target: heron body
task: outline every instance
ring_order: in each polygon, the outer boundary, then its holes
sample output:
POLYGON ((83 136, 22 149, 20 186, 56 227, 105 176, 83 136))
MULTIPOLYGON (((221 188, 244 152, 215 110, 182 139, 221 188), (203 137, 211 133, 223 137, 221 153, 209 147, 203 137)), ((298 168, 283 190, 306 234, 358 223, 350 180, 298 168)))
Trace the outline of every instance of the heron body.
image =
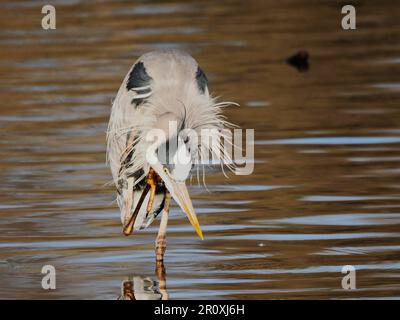
POLYGON ((197 63, 189 54, 175 50, 151 51, 141 56, 133 65, 123 80, 112 106, 107 135, 107 157, 117 191, 117 202, 121 212, 121 221, 124 227, 124 232, 127 236, 134 230, 138 230, 148 227, 161 212, 162 214, 160 229, 156 243, 157 259, 162 261, 166 245, 165 239, 170 199, 174 199, 186 214, 199 236, 204 238, 184 181, 190 176, 192 167, 201 160, 205 152, 217 152, 218 146, 203 145, 198 138, 204 129, 208 129, 220 138, 224 135, 222 131, 229 123, 225 121, 221 113, 222 108, 231 103, 217 103, 209 94, 207 77, 197 63), (165 159, 160 156, 160 150, 167 150, 165 159), (158 139, 154 139, 154 132, 158 133, 158 139))

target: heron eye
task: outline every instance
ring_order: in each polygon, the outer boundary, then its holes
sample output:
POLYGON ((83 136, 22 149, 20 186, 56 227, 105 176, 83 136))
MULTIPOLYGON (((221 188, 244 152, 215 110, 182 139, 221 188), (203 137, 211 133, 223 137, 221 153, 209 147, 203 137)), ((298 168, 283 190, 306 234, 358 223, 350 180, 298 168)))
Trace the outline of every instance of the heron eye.
POLYGON ((208 83, 208 80, 205 74, 201 68, 199 66, 196 73, 196 79, 197 85, 200 91, 200 92, 204 94, 208 83))

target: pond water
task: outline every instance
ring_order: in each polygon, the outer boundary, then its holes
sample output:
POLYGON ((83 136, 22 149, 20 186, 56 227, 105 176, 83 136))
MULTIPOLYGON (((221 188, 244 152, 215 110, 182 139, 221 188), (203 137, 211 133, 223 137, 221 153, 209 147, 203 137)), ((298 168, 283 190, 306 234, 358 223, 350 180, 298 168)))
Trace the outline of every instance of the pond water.
POLYGON ((400 293, 400 93, 400 10, 395 2, 387 0, 377 2, 353 1, 357 10, 357 31, 343 31, 340 26, 342 1, 149 1, 51 1, 57 10, 57 30, 41 29, 41 7, 46 1, 3 1, 0 16, 0 135, 0 298, 93 299, 117 299, 127 281, 141 297, 159 298, 158 288, 171 299, 209 299, 398 298, 400 293), (105 135, 111 104, 124 76, 139 55, 157 48, 178 48, 189 52, 197 59, 209 78, 211 92, 225 100, 238 102, 241 106, 226 109, 227 118, 241 127, 255 129, 255 170, 250 176, 211 174, 206 178, 209 191, 193 182, 190 191, 206 238, 200 241, 183 213, 174 205, 168 231, 164 270, 155 270, 154 243, 158 221, 148 229, 127 237, 123 236, 110 172, 105 163, 105 135), (47 292, 41 288, 41 267, 49 263, 57 270, 57 290, 47 292), (310 56, 310 70, 300 72, 283 61, 300 50, 306 50, 310 56), (356 267, 356 290, 346 291, 341 287, 343 265, 356 267))

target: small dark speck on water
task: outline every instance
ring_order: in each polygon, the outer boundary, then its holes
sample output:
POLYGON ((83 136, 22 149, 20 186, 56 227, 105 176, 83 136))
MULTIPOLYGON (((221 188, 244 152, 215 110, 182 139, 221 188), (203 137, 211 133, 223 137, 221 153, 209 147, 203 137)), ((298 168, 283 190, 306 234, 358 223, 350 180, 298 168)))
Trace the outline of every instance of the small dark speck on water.
POLYGON ((300 72, 304 72, 309 70, 309 53, 306 51, 302 50, 286 59, 286 63, 294 67, 295 68, 300 72))

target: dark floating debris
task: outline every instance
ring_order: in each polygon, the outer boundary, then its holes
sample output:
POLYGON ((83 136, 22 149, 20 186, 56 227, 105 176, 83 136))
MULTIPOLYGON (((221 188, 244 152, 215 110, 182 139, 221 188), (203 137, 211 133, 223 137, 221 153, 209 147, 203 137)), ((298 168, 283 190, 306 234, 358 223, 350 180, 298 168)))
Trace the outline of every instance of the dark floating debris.
POLYGON ((308 71, 309 67, 309 55, 307 51, 304 51, 302 50, 286 59, 286 63, 296 68, 299 72, 303 72, 308 71))

